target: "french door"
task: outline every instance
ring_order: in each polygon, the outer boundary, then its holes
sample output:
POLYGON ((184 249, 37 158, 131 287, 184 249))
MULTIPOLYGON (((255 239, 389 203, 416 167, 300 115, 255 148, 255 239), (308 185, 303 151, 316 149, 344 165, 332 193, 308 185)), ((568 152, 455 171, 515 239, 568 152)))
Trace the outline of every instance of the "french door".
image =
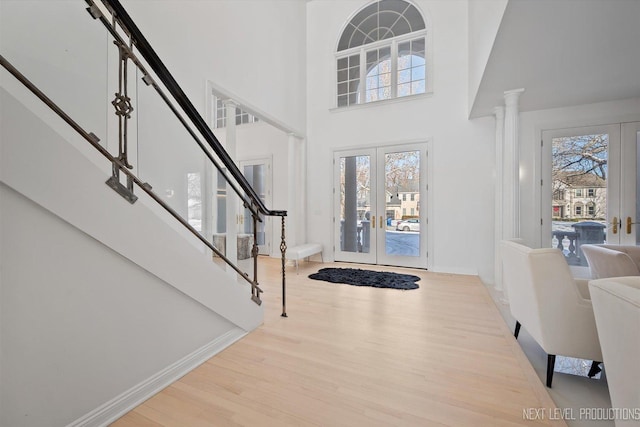
POLYGON ((620 183, 620 207, 618 211, 619 225, 618 243, 628 245, 640 245, 640 210, 638 206, 640 199, 640 162, 640 122, 632 122, 621 124, 621 138, 622 142, 621 157, 621 169, 623 173, 620 183))
POLYGON ((640 244, 639 209, 635 206, 638 199, 639 164, 640 122, 605 125, 544 131, 542 147, 542 246, 561 248, 570 265, 586 267, 587 263, 580 248, 581 244, 596 243, 623 244, 640 244))
MULTIPOLYGON (((271 171, 271 159, 265 159, 239 161, 239 168, 266 206, 271 206, 271 180, 272 176, 271 171)), ((257 230, 256 234, 259 254, 269 255, 271 251, 271 235, 270 218, 265 216, 262 221, 257 223, 257 230)), ((251 211, 244 206, 240 206, 241 211, 240 232, 244 234, 248 234, 253 235, 253 225, 251 211)))
POLYGON ((427 268, 426 151, 426 143, 405 145, 343 151, 334 153, 334 236, 335 260, 340 261, 427 268))

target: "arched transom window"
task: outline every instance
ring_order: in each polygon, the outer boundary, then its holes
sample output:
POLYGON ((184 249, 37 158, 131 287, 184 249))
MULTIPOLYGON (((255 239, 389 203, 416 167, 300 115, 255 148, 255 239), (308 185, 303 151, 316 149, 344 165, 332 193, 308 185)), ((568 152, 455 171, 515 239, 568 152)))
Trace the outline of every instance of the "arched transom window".
POLYGON ((419 10, 409 2, 402 0, 380 0, 366 6, 353 17, 344 29, 338 42, 337 57, 337 106, 340 107, 430 92, 430 80, 426 60, 426 41, 427 31, 425 22, 419 10))

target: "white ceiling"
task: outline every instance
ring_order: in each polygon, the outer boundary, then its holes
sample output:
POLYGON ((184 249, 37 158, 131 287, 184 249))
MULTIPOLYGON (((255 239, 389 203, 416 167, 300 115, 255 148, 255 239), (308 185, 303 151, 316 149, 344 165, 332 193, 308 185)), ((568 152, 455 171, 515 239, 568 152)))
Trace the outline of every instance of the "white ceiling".
POLYGON ((471 118, 491 115, 495 106, 504 105, 503 93, 508 90, 524 88, 525 92, 520 96, 520 111, 529 111, 629 98, 640 97, 640 0, 511 0, 508 4, 475 100, 470 114, 471 118))

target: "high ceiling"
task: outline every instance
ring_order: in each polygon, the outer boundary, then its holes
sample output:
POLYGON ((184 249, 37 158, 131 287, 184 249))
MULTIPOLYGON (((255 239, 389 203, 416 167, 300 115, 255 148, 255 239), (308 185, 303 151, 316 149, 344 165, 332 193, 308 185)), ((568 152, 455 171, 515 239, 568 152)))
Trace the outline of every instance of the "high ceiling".
POLYGON ((470 114, 471 118, 491 115, 494 107, 504 104, 503 92, 508 90, 524 88, 525 92, 520 96, 520 111, 529 111, 629 98, 640 97, 640 0, 511 0, 508 4, 473 106, 470 114))

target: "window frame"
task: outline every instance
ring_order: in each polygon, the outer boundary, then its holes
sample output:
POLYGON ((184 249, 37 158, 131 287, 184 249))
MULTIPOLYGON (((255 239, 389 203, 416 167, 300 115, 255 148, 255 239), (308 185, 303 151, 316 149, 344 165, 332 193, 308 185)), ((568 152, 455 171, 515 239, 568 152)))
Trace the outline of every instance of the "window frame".
POLYGON ((377 105, 378 103, 413 99, 417 97, 422 97, 433 93, 433 67, 431 35, 430 24, 422 12, 421 13, 425 22, 425 29, 405 34, 388 39, 382 40, 347 49, 340 51, 335 50, 334 59, 333 90, 333 105, 335 109, 342 110, 356 106, 377 105), (421 93, 397 97, 398 83, 398 44, 424 37, 425 50, 424 54, 425 68, 425 91, 421 93), (390 46, 391 54, 391 94, 390 98, 382 99, 366 102, 366 80, 367 76, 366 57, 367 52, 382 48, 390 46), (338 60, 356 55, 358 53, 360 62, 359 76, 358 99, 361 102, 339 106, 338 101, 338 60))
MULTIPOLYGON (((226 115, 227 107, 225 98, 219 96, 214 93, 211 99, 212 129, 222 129, 226 128, 228 120, 226 115)), ((258 117, 244 110, 238 105, 236 105, 235 123, 237 127, 244 124, 256 123, 260 121, 258 117)))

